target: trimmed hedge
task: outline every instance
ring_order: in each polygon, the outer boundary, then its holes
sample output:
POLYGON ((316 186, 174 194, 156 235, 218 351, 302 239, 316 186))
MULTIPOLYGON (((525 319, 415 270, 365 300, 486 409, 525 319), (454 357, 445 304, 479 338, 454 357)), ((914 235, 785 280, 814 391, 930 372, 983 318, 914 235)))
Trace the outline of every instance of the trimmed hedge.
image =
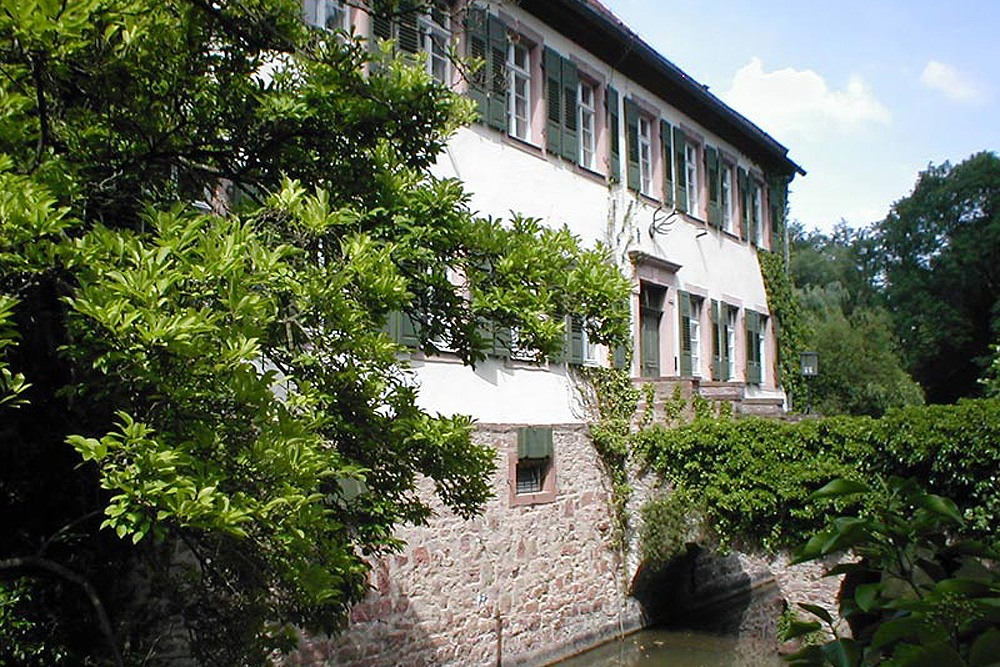
POLYGON ((824 525, 831 500, 810 501, 809 494, 836 476, 863 482, 877 476, 897 475, 916 478, 931 492, 952 498, 965 512, 970 528, 982 536, 1000 538, 1000 399, 979 399, 946 406, 918 406, 893 410, 880 419, 847 416, 788 423, 751 417, 734 420, 698 420, 676 428, 650 427, 634 435, 634 445, 642 460, 703 509, 708 525, 725 544, 734 541, 755 543, 771 550, 798 544, 824 525))

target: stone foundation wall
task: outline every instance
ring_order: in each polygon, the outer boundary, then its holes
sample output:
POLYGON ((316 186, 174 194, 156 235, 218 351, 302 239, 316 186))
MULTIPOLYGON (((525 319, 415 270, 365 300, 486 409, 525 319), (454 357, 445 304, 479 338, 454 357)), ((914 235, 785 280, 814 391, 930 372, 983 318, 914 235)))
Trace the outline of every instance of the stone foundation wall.
MULTIPOLYGON (((544 665, 642 627, 646 619, 638 602, 626 594, 639 567, 635 536, 641 504, 649 494, 659 492, 652 476, 635 476, 635 491, 629 505, 634 543, 623 569, 620 554, 608 549, 609 491, 584 424, 553 425, 555 500, 532 505, 512 505, 510 456, 516 457, 518 425, 480 425, 473 439, 496 448, 498 465, 493 482, 497 493, 479 517, 465 522, 438 504, 437 514, 426 527, 401 529, 397 535, 407 543, 402 552, 373 563, 368 598, 353 609, 347 629, 338 637, 304 637, 299 651, 285 661, 289 665, 316 667, 334 665, 353 667, 409 666, 544 665)), ((733 579, 754 590, 776 587, 776 602, 767 604, 768 613, 747 615, 746 622, 753 635, 769 635, 784 600, 793 607, 800 601, 830 606, 839 587, 839 579, 822 579, 822 564, 787 565, 787 558, 734 554, 737 568, 749 576, 733 579)), ((421 491, 430 499, 431 485, 421 491)))
POLYGON ((510 506, 508 454, 517 452, 517 425, 480 425, 474 439, 497 449, 498 469, 493 481, 498 493, 478 518, 465 522, 438 505, 438 514, 427 527, 402 529, 398 536, 407 542, 404 551, 373 564, 370 596, 353 610, 348 629, 337 638, 307 637, 288 663, 294 665, 336 665, 373 667, 405 664, 411 667, 439 665, 498 665, 498 650, 504 665, 541 665, 642 626, 639 604, 621 594, 627 583, 620 580, 619 557, 607 548, 606 534, 610 527, 606 490, 597 457, 583 425, 554 425, 554 465, 556 501, 528 506, 510 506))

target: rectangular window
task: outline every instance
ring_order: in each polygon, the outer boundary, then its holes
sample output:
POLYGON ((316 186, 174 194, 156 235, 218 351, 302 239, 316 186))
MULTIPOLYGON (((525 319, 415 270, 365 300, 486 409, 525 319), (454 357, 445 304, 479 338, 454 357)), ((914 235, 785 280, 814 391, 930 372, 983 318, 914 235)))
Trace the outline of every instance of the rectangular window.
POLYGON ((721 181, 720 185, 722 224, 722 229, 727 232, 733 233, 733 219, 732 174, 733 172, 731 164, 723 163, 721 171, 721 181))
POLYGON ((697 377, 701 375, 701 361, 700 357, 701 345, 701 332, 700 328, 701 316, 701 308, 702 300, 698 298, 692 297, 689 321, 690 335, 691 375, 697 377))
POLYGON ((525 494, 540 493, 543 489, 544 472, 548 464, 548 460, 534 461, 526 459, 524 460, 519 460, 516 471, 516 495, 525 494))
POLYGON ((641 185, 641 193, 651 195, 652 173, 651 125, 650 120, 644 116, 639 116, 638 121, 638 135, 639 161, 641 185))
POLYGON ((725 367, 726 378, 732 380, 735 376, 735 358, 736 336, 737 309, 727 306, 723 306, 725 313, 725 330, 724 334, 727 357, 725 367))
POLYGON ((595 148, 596 144, 595 117, 595 91, 594 86, 582 80, 579 85, 579 103, 578 107, 579 113, 580 151, 580 165, 591 170, 595 170, 595 148))
POLYGON ((307 0, 305 4, 306 18, 307 23, 316 27, 330 31, 334 31, 346 29, 346 13, 342 0, 307 0))
POLYGON ((440 3, 434 3, 421 19, 421 48, 427 55, 426 66, 427 72, 436 80, 446 85, 450 85, 450 65, 448 47, 451 39, 450 26, 450 16, 446 7, 440 3))
POLYGON ((751 205, 750 214, 750 239, 753 244, 758 246, 761 244, 762 210, 761 186, 758 182, 752 181, 750 188, 751 205))
POLYGON ((685 188, 686 208, 685 210, 695 216, 699 216, 699 180, 698 175, 697 146, 689 143, 685 143, 684 152, 685 188))
POLYGON ((700 327, 703 299, 685 292, 678 292, 678 301, 680 345, 680 375, 687 377, 697 377, 701 375, 701 332, 700 327))
POLYGON ((512 506, 551 502, 556 499, 556 485, 554 465, 553 428, 544 426, 522 427, 517 432, 517 452, 509 451, 509 482, 511 491, 510 498, 512 506))
POLYGON ((510 42, 508 49, 507 69, 508 73, 507 85, 508 91, 508 133, 512 136, 525 141, 529 140, 531 103, 530 94, 530 54, 527 46, 519 42, 510 42))
POLYGON ((766 325, 766 316, 760 314, 753 311, 747 310, 745 314, 746 348, 746 381, 751 384, 762 384, 764 380, 764 333, 766 325))

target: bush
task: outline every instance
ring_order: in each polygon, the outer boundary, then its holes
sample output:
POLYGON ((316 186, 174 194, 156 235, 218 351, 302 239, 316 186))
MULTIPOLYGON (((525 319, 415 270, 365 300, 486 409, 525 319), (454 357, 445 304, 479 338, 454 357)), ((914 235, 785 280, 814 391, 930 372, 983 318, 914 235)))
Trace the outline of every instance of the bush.
MULTIPOLYGON (((772 550, 797 544, 822 526, 832 501, 810 497, 811 491, 835 476, 862 482, 895 474, 917 478, 933 492, 953 498, 965 508, 969 529, 981 535, 1000 535, 1000 485, 996 484, 1000 461, 1000 399, 966 400, 952 406, 918 406, 890 411, 883 419, 844 416, 791 424, 753 417, 736 420, 699 420, 670 430, 655 425, 634 435, 634 446, 641 457, 676 489, 701 500, 707 522, 724 543, 736 540, 751 542, 772 550)), ((858 501, 839 499, 833 503, 839 511, 858 501)))

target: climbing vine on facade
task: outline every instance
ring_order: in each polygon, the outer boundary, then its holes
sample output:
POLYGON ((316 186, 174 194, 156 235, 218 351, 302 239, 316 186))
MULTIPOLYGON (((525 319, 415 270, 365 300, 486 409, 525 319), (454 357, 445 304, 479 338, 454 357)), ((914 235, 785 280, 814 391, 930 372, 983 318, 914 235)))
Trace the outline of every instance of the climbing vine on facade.
POLYGON ((811 336, 806 318, 794 291, 794 286, 782 254, 760 251, 758 257, 767 295, 768 308, 777 325, 779 375, 782 386, 792 398, 804 395, 805 387, 803 379, 799 372, 800 355, 811 336))

